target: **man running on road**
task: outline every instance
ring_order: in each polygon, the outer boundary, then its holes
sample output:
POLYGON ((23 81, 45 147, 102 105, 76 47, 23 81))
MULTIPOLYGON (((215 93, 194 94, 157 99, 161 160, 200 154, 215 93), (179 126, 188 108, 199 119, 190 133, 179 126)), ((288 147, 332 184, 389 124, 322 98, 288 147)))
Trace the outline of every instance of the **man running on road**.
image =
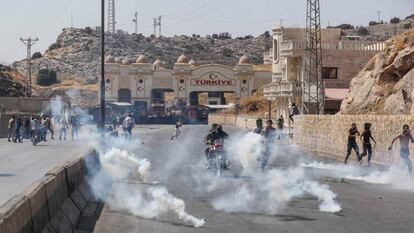
POLYGON ((348 132, 348 137, 347 150, 347 154, 345 159, 344 164, 347 164, 347 161, 353 149, 355 150, 358 162, 359 161, 361 161, 361 158, 359 153, 359 149, 356 140, 356 136, 360 136, 360 134, 355 123, 352 123, 351 127, 348 132))
POLYGON ((406 124, 404 125, 403 126, 403 131, 401 134, 394 138, 389 148, 387 149, 391 150, 395 141, 398 139, 400 140, 400 155, 407 167, 410 173, 412 172, 412 163, 409 157, 410 157, 409 144, 411 140, 411 143, 414 143, 414 139, 413 138, 410 130, 408 125, 406 124))

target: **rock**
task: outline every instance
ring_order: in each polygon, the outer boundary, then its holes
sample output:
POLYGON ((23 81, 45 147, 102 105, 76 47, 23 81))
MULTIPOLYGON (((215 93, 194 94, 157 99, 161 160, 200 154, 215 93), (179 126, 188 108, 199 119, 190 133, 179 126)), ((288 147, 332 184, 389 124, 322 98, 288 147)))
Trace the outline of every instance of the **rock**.
POLYGON ((342 103, 340 114, 368 114, 395 115, 400 114, 405 115, 414 113, 413 99, 414 97, 414 30, 410 30, 397 36, 386 42, 387 48, 375 56, 367 65, 351 82, 349 94, 342 103))

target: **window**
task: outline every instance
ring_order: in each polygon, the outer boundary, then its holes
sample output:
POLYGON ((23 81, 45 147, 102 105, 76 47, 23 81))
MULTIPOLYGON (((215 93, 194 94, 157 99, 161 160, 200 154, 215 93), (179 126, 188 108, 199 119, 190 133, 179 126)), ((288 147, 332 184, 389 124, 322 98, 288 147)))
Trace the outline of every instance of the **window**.
POLYGON ((338 79, 338 68, 336 67, 323 67, 322 70, 322 78, 325 79, 338 79))
POLYGON ((277 63, 279 59, 278 52, 278 43, 277 39, 274 39, 273 42, 273 58, 274 62, 276 62, 277 63))

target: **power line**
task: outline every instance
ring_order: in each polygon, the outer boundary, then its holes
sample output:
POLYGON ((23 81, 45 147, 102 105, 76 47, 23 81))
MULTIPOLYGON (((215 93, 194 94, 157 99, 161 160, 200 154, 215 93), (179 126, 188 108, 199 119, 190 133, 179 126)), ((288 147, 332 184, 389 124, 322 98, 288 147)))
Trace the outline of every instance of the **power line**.
POLYGON ((28 75, 29 83, 29 87, 27 92, 27 96, 31 96, 32 94, 32 76, 31 53, 31 49, 34 44, 39 40, 37 37, 33 38, 30 38, 30 37, 26 39, 24 38, 20 38, 20 39, 27 49, 27 60, 26 58, 27 63, 28 75))

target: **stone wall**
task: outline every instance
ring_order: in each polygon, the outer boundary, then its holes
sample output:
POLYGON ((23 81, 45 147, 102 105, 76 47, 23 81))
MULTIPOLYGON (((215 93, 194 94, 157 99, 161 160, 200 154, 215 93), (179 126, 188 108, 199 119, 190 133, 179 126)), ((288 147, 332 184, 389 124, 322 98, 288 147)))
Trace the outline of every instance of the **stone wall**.
MULTIPOLYGON (((295 116, 295 122, 293 129, 293 139, 292 143, 301 147, 301 148, 315 152, 321 156, 340 161, 343 161, 346 155, 348 131, 352 123, 356 123, 359 130, 362 134, 364 123, 372 123, 371 129, 373 136, 377 141, 377 145, 373 147, 373 163, 380 164, 390 164, 400 160, 399 153, 399 144, 398 139, 394 145, 394 150, 389 151, 388 147, 394 137, 401 133, 403 124, 407 124, 414 130, 414 116, 396 116, 390 115, 386 116, 366 115, 330 115, 316 116, 310 115, 306 116, 303 115, 299 116, 295 116)), ((234 126, 251 129, 255 127, 255 122, 257 117, 227 114, 209 114, 209 124, 215 123, 234 126)), ((414 161, 414 144, 411 144, 411 157, 414 161)), ((359 146, 360 152, 362 152, 362 142, 358 139, 357 141, 359 146)), ((350 159, 355 160, 354 151, 350 159)))
MULTIPOLYGON (((210 125, 214 123, 225 125, 237 126, 238 127, 252 129, 256 127, 256 121, 259 117, 255 116, 236 115, 232 114, 209 114, 208 121, 210 125)), ((265 122, 267 118, 260 117, 265 122)), ((276 122, 276 119, 271 119, 275 122, 276 122)))
MULTIPOLYGON (((325 115, 323 116, 296 116, 293 132, 293 144, 299 145, 300 147, 327 155, 328 157, 343 161, 346 154, 346 147, 348 130, 353 122, 357 124, 358 129, 362 134, 364 122, 373 124, 371 130, 378 144, 374 148, 373 162, 381 164, 387 164, 392 163, 396 160, 399 160, 399 143, 397 139, 393 151, 388 151, 388 147, 395 136, 402 132, 402 124, 409 124, 413 129, 414 125, 414 116, 399 116, 349 115, 325 115)), ((358 139, 358 144, 362 152, 362 142, 358 139)), ((410 158, 414 158, 414 153, 412 153, 410 158)), ((414 147, 412 146, 411 151, 414 151, 414 147)))

